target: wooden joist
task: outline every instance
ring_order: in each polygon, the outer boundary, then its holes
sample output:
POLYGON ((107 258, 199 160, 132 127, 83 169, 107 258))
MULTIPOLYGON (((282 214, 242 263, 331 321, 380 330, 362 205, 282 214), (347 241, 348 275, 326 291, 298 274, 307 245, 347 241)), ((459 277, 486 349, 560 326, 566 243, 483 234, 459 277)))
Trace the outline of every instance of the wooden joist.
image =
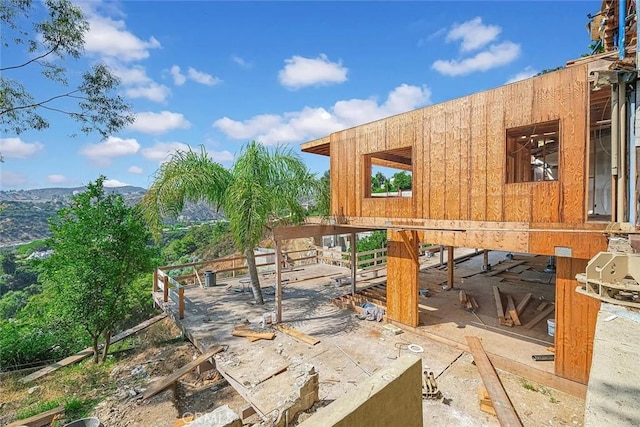
MULTIPOLYGON (((20 379, 20 383, 26 383, 40 378, 63 367, 73 364, 93 355, 93 347, 88 347, 83 350, 73 355, 63 359, 53 364, 47 366, 20 379)), ((166 312, 145 321, 135 326, 112 337, 109 344, 113 344, 122 340, 138 332, 167 317, 166 312)))
POLYGON ((556 305, 552 304, 544 310, 537 316, 529 322, 523 326, 525 327, 523 328, 529 329, 533 328, 535 326, 541 321, 548 317, 550 315, 555 311, 555 306, 556 305))
POLYGON ((499 289, 497 286, 493 286, 493 291, 496 305, 497 315, 500 324, 504 324, 506 319, 505 318, 505 313, 502 302, 501 294, 499 289))
POLYGON ((518 316, 513 297, 511 295, 507 295, 507 311, 511 319, 515 325, 520 326, 521 324, 520 320, 518 316))
POLYGON ((282 324, 277 325, 272 326, 278 330, 300 341, 310 345, 314 345, 319 344, 320 340, 316 338, 309 335, 303 333, 289 326, 282 324))
POLYGON ((24 426, 31 427, 38 427, 47 426, 53 423, 54 420, 65 413, 65 407, 63 406, 58 407, 22 420, 18 420, 7 425, 6 427, 20 427, 24 426))
POLYGON ((176 371, 172 374, 159 381, 152 383, 148 389, 142 394, 142 399, 148 399, 161 392, 173 384, 183 376, 194 369, 202 363, 211 358, 216 354, 224 350, 222 346, 217 346, 196 358, 176 371))
POLYGON ((529 293, 525 295, 525 296, 520 302, 517 306, 516 309, 517 315, 520 316, 527 306, 528 304, 531 300, 533 295, 532 293, 529 293))
POLYGON ((467 336, 466 339, 483 382, 486 388, 501 426, 506 427, 521 427, 522 424, 505 390, 502 385, 498 376, 492 364, 484 350, 480 341, 477 337, 467 336))

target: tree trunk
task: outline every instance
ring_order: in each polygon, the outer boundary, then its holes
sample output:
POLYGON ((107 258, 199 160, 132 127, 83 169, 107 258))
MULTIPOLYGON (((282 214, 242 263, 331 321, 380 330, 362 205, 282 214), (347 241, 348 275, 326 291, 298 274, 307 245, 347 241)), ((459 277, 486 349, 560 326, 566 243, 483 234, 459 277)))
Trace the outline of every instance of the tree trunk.
POLYGON ((255 256, 253 248, 248 248, 245 253, 252 287, 253 293, 256 303, 262 305, 264 303, 257 271, 255 256))
POLYGON ((94 362, 96 365, 99 361, 99 355, 98 344, 99 334, 92 334, 92 343, 94 354, 94 362))
POLYGON ((102 356, 102 362, 103 364, 106 360, 108 353, 110 345, 111 334, 111 330, 104 331, 104 335, 105 341, 102 356))

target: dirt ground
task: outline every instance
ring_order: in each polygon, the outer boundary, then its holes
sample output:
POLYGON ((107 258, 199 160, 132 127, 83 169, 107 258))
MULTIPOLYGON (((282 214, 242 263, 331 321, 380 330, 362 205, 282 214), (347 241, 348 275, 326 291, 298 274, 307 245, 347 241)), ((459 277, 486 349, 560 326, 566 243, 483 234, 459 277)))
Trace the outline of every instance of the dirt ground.
MULTIPOLYGON (((320 343, 314 346, 301 343, 283 333, 277 333, 274 340, 250 343, 244 339, 231 337, 228 331, 238 319, 247 319, 257 328, 262 312, 273 308, 273 295, 267 295, 266 307, 259 309, 252 305, 249 294, 240 291, 233 282, 218 288, 187 290, 191 305, 187 312, 195 325, 205 326, 198 333, 211 335, 208 344, 226 344, 228 349, 216 357, 216 363, 236 369, 234 373, 241 382, 250 383, 257 375, 282 364, 290 369, 303 363, 312 363, 319 374, 319 403, 316 407, 324 406, 355 388, 371 375, 409 352, 408 344, 417 344, 425 351, 416 354, 422 358, 424 366, 434 372, 443 399, 423 401, 424 425, 499 426, 496 417, 480 411, 476 389, 483 384, 471 355, 410 332, 390 336, 381 323, 357 319, 352 312, 335 307, 329 301, 347 289, 332 286, 330 280, 318 278, 312 267, 305 267, 290 273, 291 280, 284 289, 285 304, 284 321, 299 330, 320 339, 320 343), (200 297, 205 294, 215 303, 208 308, 200 297), (223 318, 215 317, 218 311, 223 318)), ((141 333, 132 341, 136 349, 117 355, 106 376, 105 384, 96 387, 102 400, 91 412, 107 426, 173 426, 180 417, 205 413, 227 403, 236 413, 246 404, 245 400, 213 370, 199 375, 193 372, 181 378, 174 387, 142 403, 137 398, 153 382, 171 373, 197 356, 199 352, 192 344, 180 338, 180 332, 170 320, 164 320, 141 333)), ((497 371, 516 410, 525 426, 583 426, 584 400, 542 386, 501 371, 497 371)), ((0 386, 0 426, 10 421, 23 402, 29 402, 28 387, 18 385, 17 378, 6 377, 0 386)), ((57 389, 52 384, 64 383, 62 377, 71 369, 65 368, 37 382, 43 389, 39 398, 45 400, 71 390, 57 389)), ((268 392, 275 400, 287 391, 274 389, 268 392)), ((247 424, 259 423, 258 416, 252 416, 247 424)), ((452 324, 462 332, 470 326, 452 324)), ((518 345, 516 340, 508 345, 518 345)))

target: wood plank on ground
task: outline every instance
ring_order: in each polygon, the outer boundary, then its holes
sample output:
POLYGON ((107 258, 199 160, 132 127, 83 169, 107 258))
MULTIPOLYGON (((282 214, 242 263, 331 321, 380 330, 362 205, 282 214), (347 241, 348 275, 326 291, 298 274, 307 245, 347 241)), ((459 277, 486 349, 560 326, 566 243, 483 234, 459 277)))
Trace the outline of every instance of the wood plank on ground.
POLYGON ((501 263, 485 275, 487 276, 494 276, 510 269, 526 262, 528 262, 525 260, 522 260, 518 261, 505 261, 501 263))
POLYGON ((274 325, 274 328, 302 342, 306 343, 310 345, 317 345, 320 341, 319 339, 309 335, 303 333, 287 325, 280 324, 278 325, 274 325))
POLYGON ((222 346, 217 346, 198 357, 163 379, 153 383, 150 386, 142 395, 142 399, 148 399, 163 391, 189 372, 194 369, 199 365, 212 357, 216 354, 224 350, 222 346))
POLYGON ((501 294, 499 289, 497 286, 493 286, 493 290, 496 307, 497 313, 497 317, 499 321, 500 324, 504 324, 505 320, 505 316, 504 307, 503 309, 501 294))
MULTIPOLYGON (((83 350, 73 355, 63 359, 53 364, 47 366, 20 379, 20 383, 26 383, 40 378, 63 367, 73 364, 93 355, 93 347, 88 347, 83 350)), ((166 312, 145 321, 135 326, 112 337, 109 344, 113 344, 126 338, 138 332, 167 317, 166 312)))
POLYGON ((492 364, 484 350, 480 341, 477 337, 467 336, 466 339, 483 382, 486 388, 501 426, 506 427, 522 427, 522 424, 505 390, 502 385, 498 376, 492 364))
POLYGON ((507 310, 511 319, 514 323, 515 325, 520 326, 521 324, 520 320, 518 316, 513 297, 511 295, 507 295, 507 310))
POLYGON ((6 427, 20 427, 18 426, 37 427, 48 426, 59 416, 65 413, 65 407, 63 406, 58 407, 22 420, 18 420, 7 425, 6 427))
POLYGON ((552 304, 544 310, 533 319, 531 321, 524 325, 525 330, 526 329, 530 329, 537 325, 539 322, 546 318, 550 315, 555 311, 555 306, 556 305, 552 304))
POLYGON ((275 338, 275 333, 271 332, 260 332, 247 329, 234 329, 231 334, 232 336, 241 337, 247 337, 254 338, 271 340, 275 338))
POLYGON ((528 304, 531 300, 533 295, 532 293, 527 293, 524 298, 521 300, 516 309, 518 316, 520 316, 525 309, 528 304))

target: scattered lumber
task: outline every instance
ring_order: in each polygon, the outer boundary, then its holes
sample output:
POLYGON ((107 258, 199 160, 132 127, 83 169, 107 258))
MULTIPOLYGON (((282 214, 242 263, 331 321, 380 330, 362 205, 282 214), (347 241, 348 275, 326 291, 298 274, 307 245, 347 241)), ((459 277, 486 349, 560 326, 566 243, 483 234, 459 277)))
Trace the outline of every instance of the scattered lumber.
POLYGON ((533 295, 532 293, 529 293, 525 295, 525 296, 521 301, 516 308, 517 315, 520 316, 527 306, 528 304, 531 300, 533 295))
POLYGON ((496 305, 497 315, 499 322, 501 325, 505 324, 505 314, 502 302, 502 297, 499 289, 497 286, 493 286, 493 291, 496 305))
POLYGON ((234 329, 231 334, 232 336, 262 339, 273 340, 276 334, 272 332, 261 332, 243 328, 241 329, 234 329))
POLYGON ((148 399, 163 391, 189 372, 194 369, 199 365, 212 357, 216 354, 224 350, 222 346, 217 346, 201 355, 173 373, 163 379, 153 383, 150 386, 142 395, 142 399, 148 399))
POLYGON ((513 297, 511 295, 507 295, 507 312, 508 312, 511 319, 515 325, 519 326, 522 324, 521 323, 518 316, 513 297))
POLYGON ((555 309, 555 306, 556 305, 552 304, 544 310, 537 316, 529 322, 523 326, 526 329, 531 329, 541 321, 543 320, 553 313, 554 313, 555 309))
POLYGON ((536 309, 538 311, 543 311, 548 304, 547 302, 543 302, 539 304, 536 309))
POLYGON ((546 354, 542 355, 532 355, 532 359, 535 361, 554 361, 555 359, 555 355, 553 354, 546 354))
MULTIPOLYGON (((83 350, 75 354, 43 368, 24 377, 19 380, 22 383, 26 383, 40 378, 63 367, 73 364, 93 355, 93 347, 88 347, 83 350)), ((112 337, 111 336, 110 344, 114 344, 146 328, 167 317, 166 312, 145 321, 135 326, 112 337)))
POLYGON ((459 299, 461 308, 464 308, 470 310, 475 310, 479 308, 479 306, 477 302, 474 297, 470 294, 463 290, 462 289, 459 293, 459 299))
POLYGON ((486 388, 482 387, 478 387, 477 390, 480 407, 481 411, 491 414, 496 416, 495 408, 494 408, 486 388))
POLYGON ((492 364, 484 350, 480 341, 477 337, 467 336, 466 339, 483 382, 487 390, 488 394, 501 426, 506 427, 522 427, 522 424, 505 390, 502 385, 498 376, 492 364))
POLYGON ((61 406, 50 410, 33 416, 28 418, 16 421, 7 425, 6 427, 17 427, 21 426, 34 427, 38 427, 47 426, 51 424, 58 418, 66 412, 64 406, 61 406))
POLYGON ((303 333, 287 325, 281 324, 272 326, 276 329, 302 342, 310 345, 314 345, 319 344, 320 340, 312 336, 303 333))
POLYGON ((503 261, 501 267, 492 269, 490 272, 486 273, 486 276, 494 276, 498 274, 502 273, 514 267, 525 263, 527 261, 525 260, 521 260, 517 261, 503 261))

